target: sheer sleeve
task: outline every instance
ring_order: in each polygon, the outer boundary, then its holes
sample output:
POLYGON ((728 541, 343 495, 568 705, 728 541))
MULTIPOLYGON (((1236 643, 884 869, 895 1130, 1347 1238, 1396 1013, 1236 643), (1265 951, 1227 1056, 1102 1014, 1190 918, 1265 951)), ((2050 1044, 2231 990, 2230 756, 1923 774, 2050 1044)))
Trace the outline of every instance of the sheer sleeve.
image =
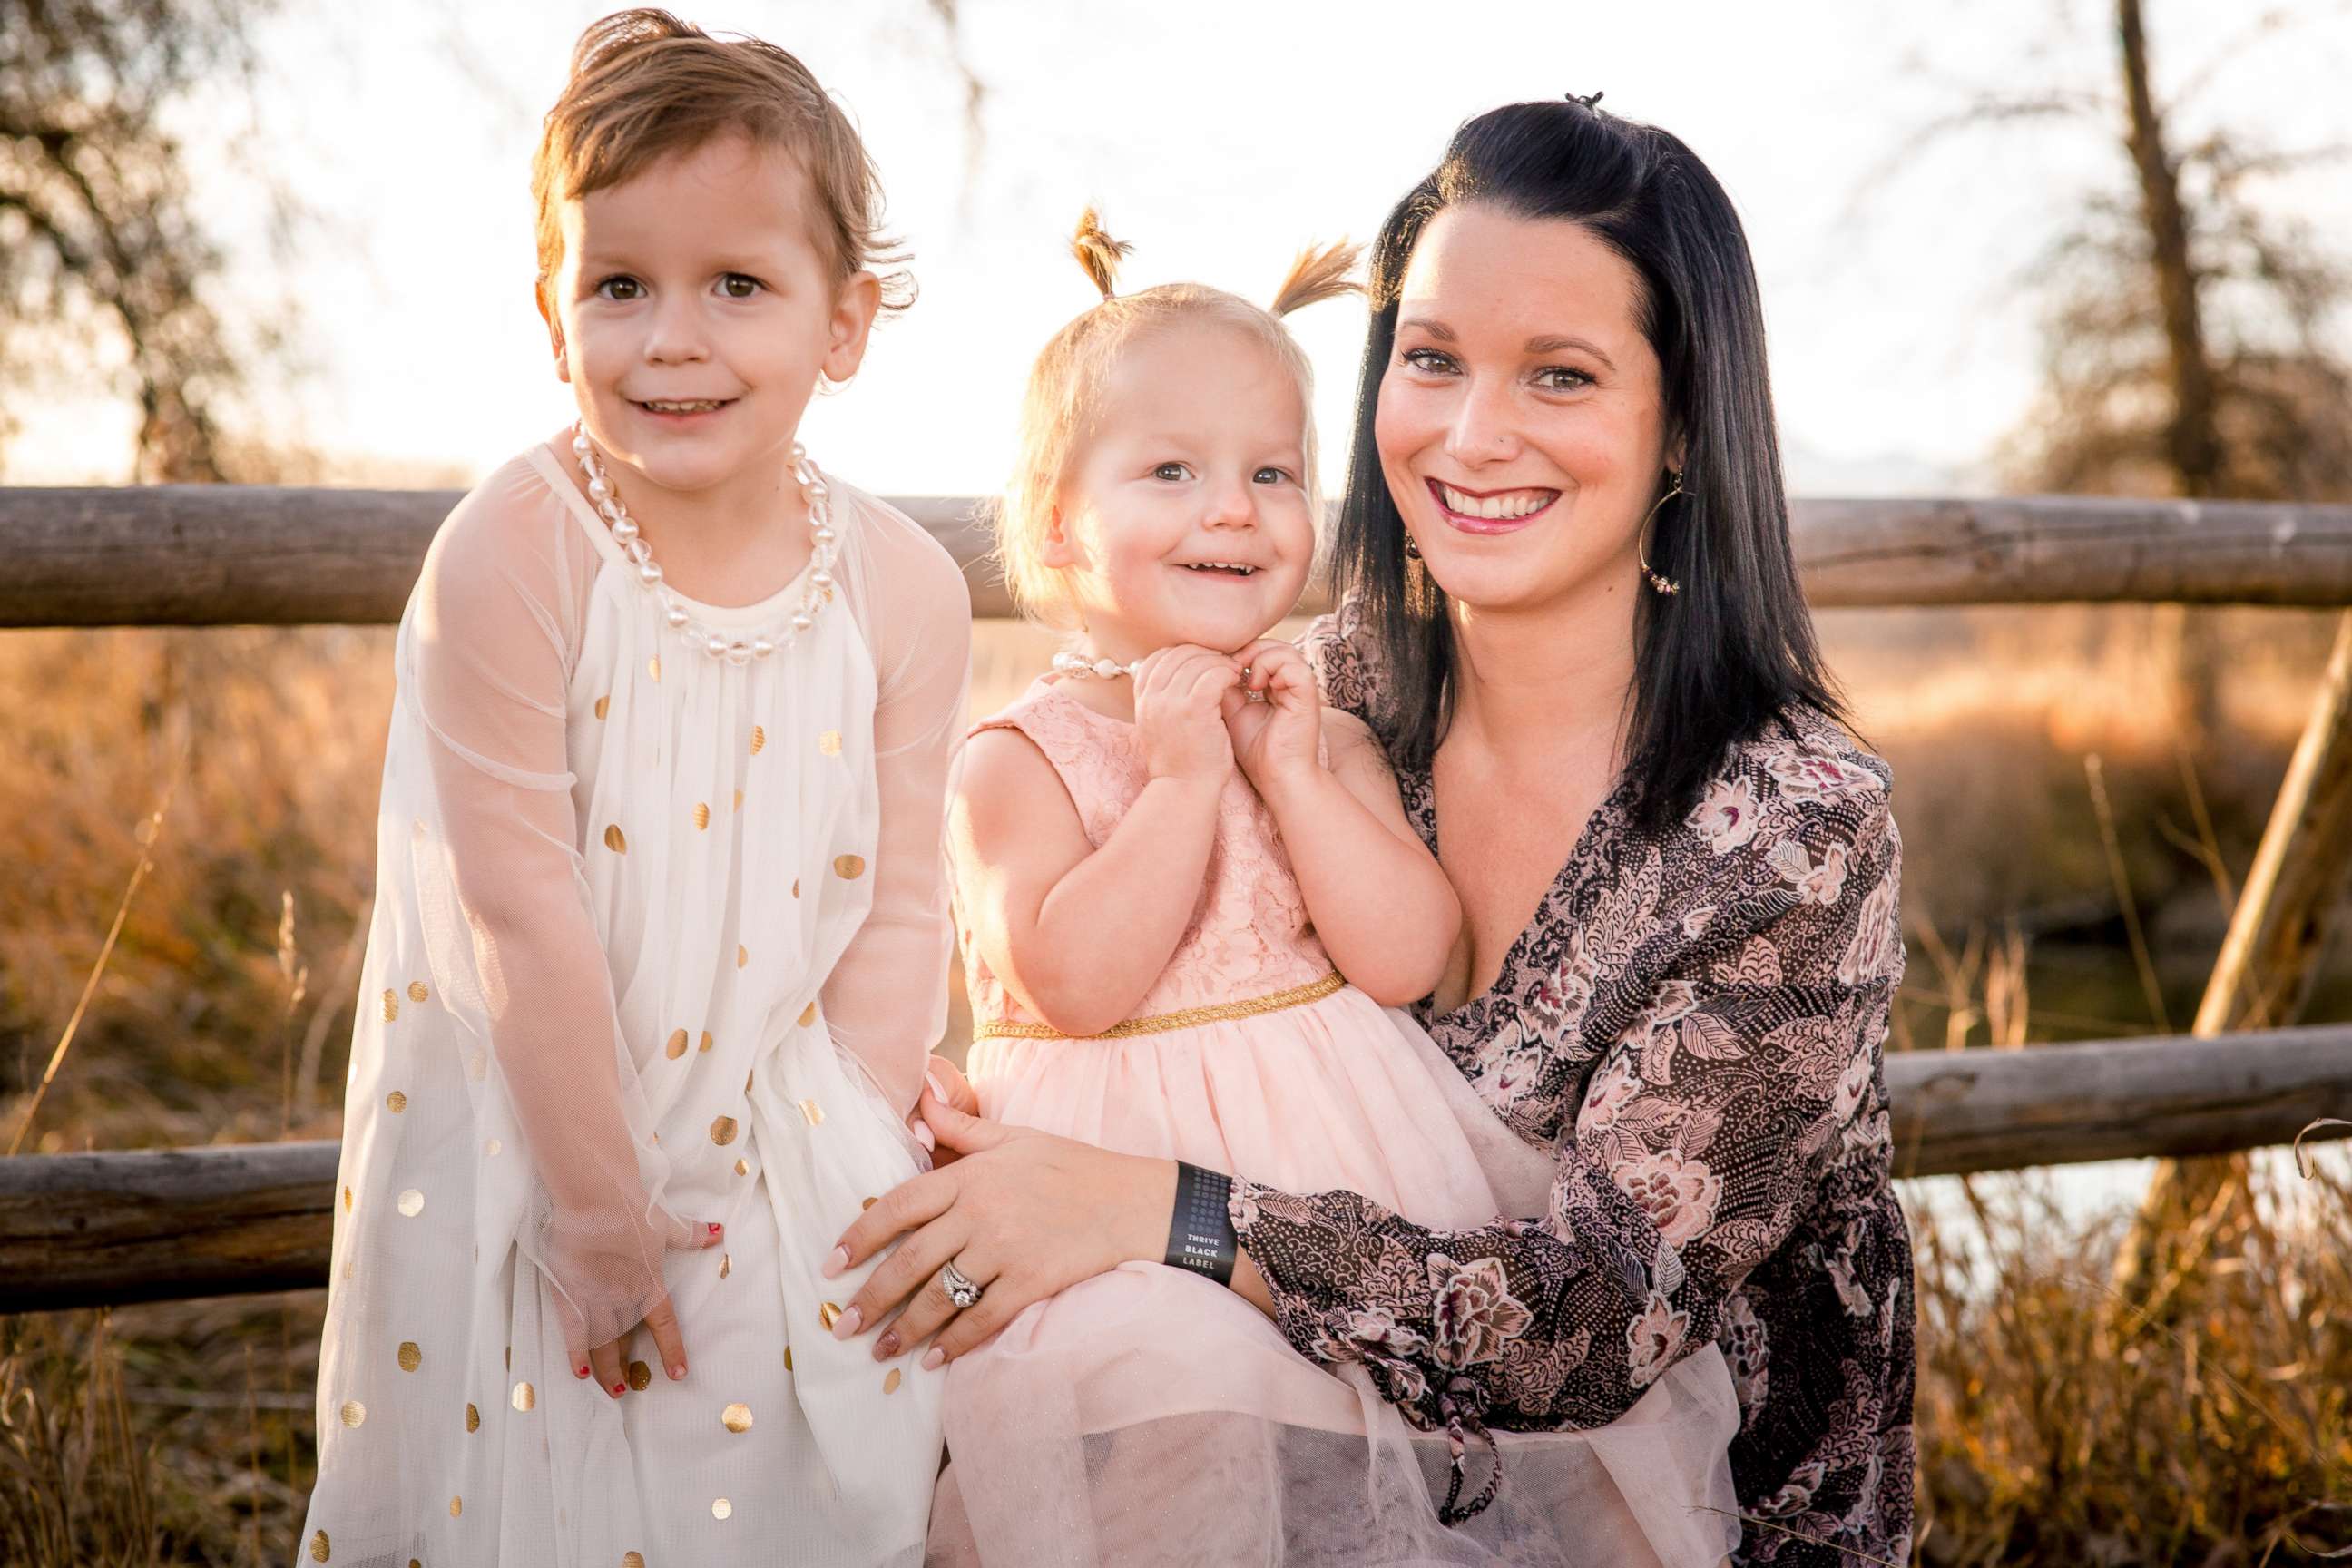
POLYGON ((835 1042, 856 1058, 900 1115, 912 1110, 930 1050, 945 1032, 952 934, 942 859, 945 793, 950 761, 963 733, 971 639, 970 592, 953 559, 917 524, 877 500, 858 496, 857 541, 845 584, 877 669, 874 750, 879 815, 872 909, 823 986, 824 1010, 835 1042))
POLYGON ((1572 934, 1562 967, 1573 1012, 1620 978, 1591 954, 1663 938, 1683 955, 1636 994, 1647 999, 1601 1051, 1562 1143, 1547 1215, 1452 1233, 1417 1227, 1353 1194, 1298 1195, 1237 1182, 1234 1224, 1274 1294, 1277 1323, 1302 1352, 1328 1363, 1361 1362, 1389 1401, 1432 1427, 1588 1428, 1614 1420, 1681 1356, 1714 1341, 1729 1299, 1852 1162, 1860 1180, 1884 1151, 1857 1119, 1857 1109, 1883 1095, 1882 1047, 1902 956, 1895 907, 1900 847, 1878 776, 1853 767, 1837 782, 1844 794, 1767 816, 1772 826, 1717 853, 1715 874, 1674 901, 1674 924, 1661 919, 1656 846, 1632 844, 1630 870, 1572 934))
POLYGON ((388 777, 388 788, 410 793, 422 933, 445 1007, 477 1044, 467 1074, 494 1103, 479 1109, 485 1129, 511 1125, 528 1160, 499 1167, 529 1173, 516 1205, 519 1245, 553 1288, 574 1354, 631 1329, 663 1293, 663 1250, 684 1242, 689 1226, 652 1200, 667 1163, 638 1131, 646 1121, 634 1068, 619 1037, 611 981, 583 878, 566 742, 566 683, 580 641, 592 566, 577 530, 530 471, 517 464, 488 482, 454 512, 429 552, 402 644, 403 703, 420 731, 425 766, 388 777))

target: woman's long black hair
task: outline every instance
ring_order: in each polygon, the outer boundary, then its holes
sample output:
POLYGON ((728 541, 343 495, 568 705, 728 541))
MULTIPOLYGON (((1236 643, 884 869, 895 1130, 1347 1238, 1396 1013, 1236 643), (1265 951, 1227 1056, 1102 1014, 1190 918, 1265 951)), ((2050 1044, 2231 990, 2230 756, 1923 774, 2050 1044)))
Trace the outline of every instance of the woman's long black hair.
POLYGON ((1637 826, 1659 832, 1687 815, 1731 750, 1801 705, 1843 719, 1821 657, 1793 560, 1767 365, 1761 302, 1742 226, 1726 193, 1699 159, 1677 137, 1569 100, 1505 105, 1459 128, 1440 166, 1392 209, 1373 248, 1370 289, 1373 311, 1364 358, 1348 483, 1333 544, 1339 584, 1356 597, 1386 669, 1382 722, 1399 763, 1427 766, 1447 726, 1454 647, 1442 591, 1405 556, 1406 531, 1383 474, 1374 436, 1378 395, 1393 352, 1401 283, 1415 245, 1433 215, 1456 203, 1480 202, 1517 216, 1577 222, 1613 248, 1641 279, 1641 325, 1661 365, 1666 432, 1684 445, 1683 495, 1658 510, 1648 552, 1652 568, 1680 584, 1678 594, 1662 601, 1644 587, 1635 631, 1635 671, 1625 764, 1637 826))

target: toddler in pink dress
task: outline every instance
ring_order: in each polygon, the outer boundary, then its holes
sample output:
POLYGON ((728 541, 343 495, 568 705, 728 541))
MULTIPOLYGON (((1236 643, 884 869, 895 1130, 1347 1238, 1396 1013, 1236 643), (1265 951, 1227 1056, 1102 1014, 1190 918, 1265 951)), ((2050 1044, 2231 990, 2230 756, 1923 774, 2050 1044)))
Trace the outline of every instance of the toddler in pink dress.
MULTIPOLYGON (((1007 581, 1030 616, 1078 635, 1052 674, 973 732, 951 798, 953 895, 976 1025, 969 1071, 985 1115, 1136 1154, 1180 1160, 1301 1192, 1349 1189, 1424 1226, 1462 1229, 1545 1205, 1553 1162, 1505 1128, 1400 1005, 1430 991, 1459 931, 1459 905, 1405 818, 1383 756, 1359 720, 1321 710, 1312 673, 1294 646, 1264 637, 1296 605, 1315 553, 1316 493, 1307 364, 1279 317, 1345 289, 1351 249, 1303 254, 1270 310, 1197 284, 1114 294, 1117 246, 1087 216, 1076 248, 1105 297, 1043 351, 1030 385, 1024 463, 997 525, 1007 581)), ((1510 1486, 1465 1526, 1441 1524, 1449 1436, 1412 1430, 1356 1368, 1339 1374, 1302 1358, 1255 1307, 1213 1280, 1157 1264, 1129 1264, 1035 1305, 949 1370, 944 1410, 951 1463, 938 1491, 929 1552, 932 1563, 1713 1563, 1719 1555, 1735 1402, 1718 1353, 1689 1357, 1617 1424, 1593 1431, 1507 1436, 1510 1486)))

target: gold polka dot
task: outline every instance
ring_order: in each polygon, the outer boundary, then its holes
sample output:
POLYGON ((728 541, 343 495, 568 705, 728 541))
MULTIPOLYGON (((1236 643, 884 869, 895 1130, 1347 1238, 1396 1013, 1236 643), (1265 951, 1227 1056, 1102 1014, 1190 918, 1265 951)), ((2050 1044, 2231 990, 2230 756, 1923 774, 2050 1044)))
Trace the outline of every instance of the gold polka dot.
POLYGON ((605 847, 615 853, 625 854, 627 847, 625 837, 617 824, 608 825, 603 837, 605 847))
POLYGON ((608 716, 611 697, 607 694, 599 698, 596 701, 593 708, 594 716, 599 720, 605 720, 608 716))
POLYGON ((353 1205, 353 1196, 352 1188, 346 1184, 342 1189, 342 1205, 346 1213, 352 1212, 353 1205))
POLYGON ((748 947, 739 943, 736 959, 738 969, 747 966, 749 960, 748 947))
POLYGON ((731 1254, 723 1253, 718 1276, 722 1279, 727 1279, 731 1273, 731 1254))
POLYGON ((829 757, 840 755, 842 748, 842 738, 838 731, 824 731, 818 736, 817 747, 821 754, 829 757))
POLYGON ((365 1405, 361 1401, 352 1400, 342 1404, 340 1414, 342 1424, 348 1427, 356 1428, 362 1425, 367 1414, 365 1405))
POLYGON ((748 1163, 745 1160, 739 1158, 734 1166, 734 1173, 739 1176, 744 1176, 749 1174, 749 1168, 748 1163))
POLYGON ((315 1532, 309 1545, 310 1555, 314 1562, 320 1563, 329 1563, 331 1556, 331 1544, 328 1533, 323 1529, 315 1532))
POLYGON ((413 1558, 408 1561, 407 1568, 423 1568, 421 1559, 413 1558))
POLYGON ((506 1369, 511 1371, 511 1345, 505 1346, 504 1357, 506 1369))
POLYGON ((421 1364, 421 1350, 415 1342, 402 1342, 397 1350, 396 1358, 400 1368, 405 1373, 415 1373, 421 1364))
POLYGON ((715 1520, 724 1521, 730 1518, 732 1512, 731 1501, 722 1497, 714 1500, 711 1505, 711 1513, 715 1520))
POLYGON ((700 1036, 698 1048, 699 1052, 707 1053, 713 1048, 713 1036, 708 1031, 704 1031, 700 1036))
POLYGON ((887 1394, 896 1392, 902 1381, 902 1373, 900 1369, 893 1368, 886 1374, 882 1384, 883 1392, 887 1394))
POLYGON ((723 1147, 732 1142, 737 1135, 738 1123, 735 1118, 722 1115, 714 1120, 709 1128, 709 1136, 714 1144, 723 1147))
POLYGON ((784 1348, 783 1358, 784 1369, 789 1373, 793 1370, 793 1363, 792 1348, 789 1344, 784 1348))
POLYGON ((800 880, 796 878, 793 883, 792 895, 795 900, 801 897, 801 887, 800 880))
POLYGON ((658 656, 654 656, 648 661, 648 671, 650 679, 657 684, 661 678, 661 662, 658 656))
POLYGON ((756 755, 763 749, 766 742, 765 727, 756 724, 751 733, 750 743, 750 754, 756 755))
POLYGON ((708 803, 696 803, 691 815, 697 830, 707 830, 710 820, 710 810, 708 803))
POLYGON ((478 1431, 480 1426, 480 1415, 478 1407, 472 1401, 466 1405, 465 1415, 466 1430, 470 1434, 478 1431))
POLYGON ((651 1372, 649 1364, 642 1361, 632 1361, 626 1370, 626 1381, 629 1387, 635 1392, 643 1392, 650 1386, 651 1372))
POLYGON ((867 1196, 861 1200, 861 1211, 869 1209, 879 1200, 874 1196, 867 1196))
POLYGON ((748 1069, 747 1073, 744 1091, 747 1096, 751 1092, 753 1083, 755 1069, 748 1069))
POLYGON ((535 1407, 535 1391, 529 1381, 520 1381, 514 1384, 511 1395, 512 1407, 519 1412, 530 1412, 535 1407))
POLYGON ((399 1213, 405 1217, 414 1217, 421 1213, 425 1205, 425 1197, 421 1191, 412 1188, 404 1191, 399 1195, 397 1205, 399 1213))
POLYGON ((448 1510, 451 1517, 456 1518, 462 1515, 463 1504, 461 1496, 453 1495, 449 1504, 448 1510))
POLYGON ((733 793, 733 808, 740 813, 743 804, 744 796, 744 791, 738 787, 733 793))
POLYGON ((425 984, 420 980, 412 982, 407 989, 410 999, 414 1002, 421 1004, 426 1001, 429 995, 429 989, 425 984))
POLYGON ((646 1560, 641 1552, 631 1551, 624 1553, 621 1561, 622 1568, 646 1568, 646 1560))
POLYGON ((829 1301, 821 1303, 819 1315, 821 1325, 830 1332, 842 1310, 837 1305, 829 1301))
POLYGON ((845 854, 835 858, 833 866, 835 873, 844 880, 853 880, 864 875, 866 863, 863 857, 853 854, 845 854))
POLYGON ((484 1147, 484 1152, 487 1157, 497 1157, 502 1151, 502 1141, 494 1137, 486 1141, 484 1147))
POLYGON ((818 1102, 814 1099, 805 1099, 801 1103, 801 1110, 807 1123, 812 1126, 821 1125, 824 1120, 824 1112, 818 1102))
POLYGON ((478 1050, 468 1055, 465 1068, 467 1075, 470 1080, 480 1082, 486 1077, 488 1062, 486 1053, 478 1050))
POLYGON ((396 1020, 399 1013, 399 1004, 397 994, 394 991, 388 989, 383 993, 383 1017, 384 1022, 389 1023, 396 1020))
POLYGON ((674 1031, 667 1042, 666 1054, 671 1059, 680 1058, 687 1051, 688 1037, 686 1029, 680 1028, 674 1031))
POLYGON ((395 1089, 389 1092, 386 1098, 386 1107, 392 1113, 398 1114, 404 1112, 407 1104, 407 1098, 403 1091, 395 1089))
POLYGON ((807 1027, 814 1022, 818 1012, 818 1004, 813 1000, 806 1006, 797 1021, 800 1027, 807 1027))
POLYGON ((722 1424, 730 1433, 741 1434, 750 1431, 754 1424, 754 1416, 747 1405, 739 1402, 728 1405, 721 1415, 722 1424))

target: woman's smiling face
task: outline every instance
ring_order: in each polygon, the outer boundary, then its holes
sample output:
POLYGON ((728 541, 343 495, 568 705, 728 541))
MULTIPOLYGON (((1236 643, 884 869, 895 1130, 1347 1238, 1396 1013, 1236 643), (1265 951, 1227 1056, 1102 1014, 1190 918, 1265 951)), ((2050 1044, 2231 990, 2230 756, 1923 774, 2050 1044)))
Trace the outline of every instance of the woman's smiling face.
POLYGON ((1575 221, 1523 217, 1475 201, 1445 207, 1423 229, 1401 281, 1395 342, 1379 390, 1374 433, 1386 482, 1433 578, 1454 600, 1482 610, 1526 608, 1594 593, 1632 593, 1637 585, 1639 534, 1670 464, 1659 362, 1643 331, 1644 292, 1634 268, 1591 230, 1575 221))

